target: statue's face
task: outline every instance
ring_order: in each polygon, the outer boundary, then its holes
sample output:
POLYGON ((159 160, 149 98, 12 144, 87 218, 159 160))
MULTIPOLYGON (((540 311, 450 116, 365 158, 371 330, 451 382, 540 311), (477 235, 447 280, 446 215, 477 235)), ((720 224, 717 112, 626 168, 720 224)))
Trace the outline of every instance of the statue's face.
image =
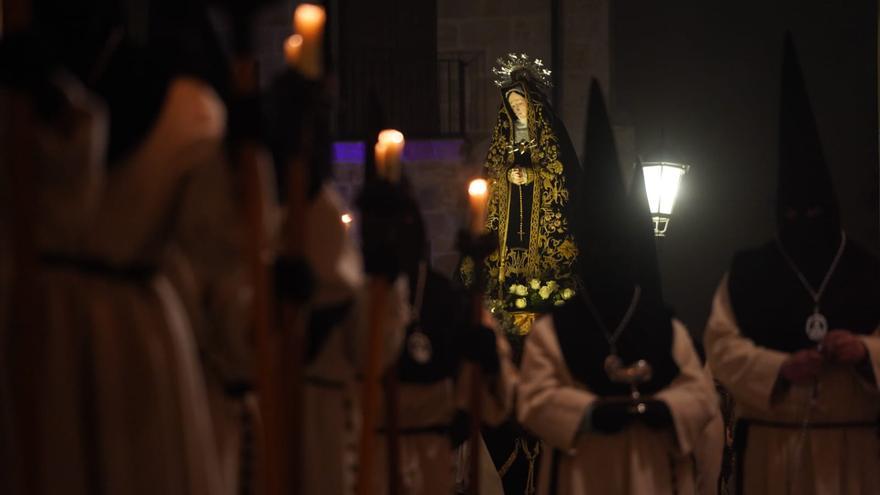
POLYGON ((508 96, 508 101, 518 120, 523 121, 527 121, 528 115, 528 102, 525 97, 515 92, 511 92, 508 96))

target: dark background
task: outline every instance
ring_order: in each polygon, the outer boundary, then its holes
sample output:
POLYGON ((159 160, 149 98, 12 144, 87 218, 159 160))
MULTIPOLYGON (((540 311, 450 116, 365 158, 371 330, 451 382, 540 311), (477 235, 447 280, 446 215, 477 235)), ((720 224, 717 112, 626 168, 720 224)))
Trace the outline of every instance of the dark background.
POLYGON ((635 126, 637 152, 645 159, 663 159, 690 164, 668 233, 659 243, 667 299, 694 334, 701 335, 710 310, 713 293, 735 250, 763 242, 774 234, 778 99, 783 34, 788 28, 795 38, 826 155, 841 204, 843 223, 853 238, 878 246, 877 38, 877 4, 871 1, 775 1, 706 2, 697 0, 639 1, 613 2, 611 25, 613 110, 619 124, 635 126))

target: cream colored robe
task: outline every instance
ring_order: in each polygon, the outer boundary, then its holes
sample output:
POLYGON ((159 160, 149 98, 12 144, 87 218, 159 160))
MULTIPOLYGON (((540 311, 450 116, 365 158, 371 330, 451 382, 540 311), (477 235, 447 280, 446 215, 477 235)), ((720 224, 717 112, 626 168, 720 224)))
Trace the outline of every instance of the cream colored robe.
POLYGON ((190 175, 182 194, 174 232, 174 246, 166 260, 166 271, 179 289, 191 320, 204 371, 218 457, 224 486, 234 494, 243 483, 250 485, 252 491, 258 491, 256 475, 245 481, 240 479, 244 468, 254 475, 257 459, 256 452, 250 457, 248 466, 242 466, 243 442, 250 442, 250 449, 255 452, 259 417, 255 390, 246 391, 240 395, 232 395, 226 390, 230 387, 254 386, 253 373, 252 279, 246 259, 248 238, 244 215, 242 183, 238 170, 223 153, 215 159, 194 170, 190 175), (249 438, 243 430, 246 421, 250 421, 253 434, 249 438))
MULTIPOLYGON (((9 348, 5 351, 31 363, 37 402, 25 403, 12 391, 10 408, 17 416, 28 415, 36 431, 27 432, 33 451, 16 453, 22 464, 37 471, 39 486, 29 493, 87 494, 96 493, 210 495, 226 493, 219 472, 206 391, 189 320, 177 291, 162 273, 141 282, 92 273, 71 266, 41 265, 37 282, 45 326, 31 329, 8 328, 2 333, 37 332, 36 345, 9 348)), ((38 216, 37 247, 41 252, 96 259, 120 268, 142 263, 158 267, 170 243, 167 226, 171 222, 174 199, 188 173, 217 156, 224 130, 226 110, 208 85, 186 77, 171 81, 157 121, 140 145, 102 183, 103 143, 100 130, 86 145, 63 142, 46 130, 37 149, 48 154, 37 160, 39 193, 34 206, 38 216)), ((91 111, 82 96, 71 96, 87 112, 91 111)))
MULTIPOLYGON (((538 320, 526 341, 518 391, 517 411, 520 422, 542 439, 547 446, 559 450, 558 479, 558 493, 576 495, 611 494, 695 494, 694 448, 707 424, 717 413, 717 399, 712 383, 703 371, 687 331, 679 321, 673 321, 674 336, 672 354, 680 369, 680 376, 653 397, 665 402, 670 407, 675 426, 674 430, 653 430, 641 424, 635 424, 616 434, 578 433, 585 411, 599 398, 572 377, 567 367, 553 327, 552 317, 546 316, 538 320), (677 492, 672 489, 672 467, 677 481, 677 492)), ((549 447, 542 457, 538 492, 544 494, 550 493, 551 467, 555 453, 549 447)))
MULTIPOLYGON (((694 456, 696 464, 697 490, 698 495, 715 495, 718 491, 718 482, 720 477, 725 445, 725 430, 724 419, 720 407, 720 397, 717 397, 719 407, 711 419, 706 425, 700 435, 700 440, 695 443, 694 450, 694 456)), ((710 381, 714 382, 711 373, 708 369, 708 364, 703 368, 710 381)))
MULTIPOLYGON (((435 433, 400 434, 400 449, 401 473, 403 493, 410 495, 451 495, 456 487, 456 450, 452 449, 448 436, 435 433)), ((399 384, 399 428, 404 429, 450 424, 457 409, 465 410, 469 409, 473 364, 464 364, 454 384, 450 378, 434 384, 399 384)), ((484 423, 492 425, 499 425, 512 411, 513 395, 517 374, 511 358, 511 348, 489 313, 484 313, 483 324, 496 331, 496 342, 501 366, 498 375, 486 384, 481 404, 484 423)), ((383 494, 388 492, 387 478, 388 470, 385 437, 381 435, 377 457, 375 494, 383 494)), ((481 471, 481 494, 500 493, 500 480, 484 447, 481 460, 487 460, 492 469, 481 471), (493 487, 493 474, 497 481, 497 487, 493 487)))
MULTIPOLYGON (((744 463, 744 494, 860 494, 877 493, 880 488, 880 444, 876 428, 836 429, 809 430, 801 443, 799 428, 788 429, 751 426, 744 459, 737 460, 744 463)), ((708 361, 715 376, 732 394, 736 402, 735 417, 791 423, 798 426, 803 422, 812 390, 811 386, 794 386, 774 395, 774 388, 782 365, 789 354, 758 346, 740 332, 732 309, 726 275, 716 293, 711 314, 704 337, 708 361)), ((876 383, 869 383, 848 366, 825 365, 819 375, 819 390, 817 402, 810 415, 810 422, 876 422, 880 412, 880 392, 876 383)), ((876 334, 860 337, 867 348, 875 375, 880 377, 880 336, 876 334)))
MULTIPOLYGON (((306 369, 305 410, 304 494, 331 495, 353 493, 356 477, 360 414, 359 403, 362 388, 357 377, 362 374, 366 359, 368 330, 367 317, 370 299, 359 251, 340 220, 343 210, 341 200, 332 186, 326 184, 309 208, 306 257, 315 272, 317 281, 316 293, 310 304, 314 307, 331 306, 351 300, 354 306, 345 320, 332 330, 322 349, 306 369)), ((383 354, 387 366, 397 356, 405 325, 409 317, 408 292, 405 279, 401 277, 393 284, 385 312, 385 334, 383 354)))

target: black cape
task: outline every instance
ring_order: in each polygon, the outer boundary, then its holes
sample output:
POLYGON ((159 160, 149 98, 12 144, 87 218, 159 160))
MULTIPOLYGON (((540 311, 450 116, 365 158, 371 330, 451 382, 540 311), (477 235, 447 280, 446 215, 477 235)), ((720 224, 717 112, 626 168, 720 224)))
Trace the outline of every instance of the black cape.
MULTIPOLYGON (((728 286, 734 313, 741 332, 760 346, 784 352, 791 352, 816 346, 805 334, 805 321, 813 311, 814 304, 812 298, 783 257, 776 242, 772 241, 758 248, 744 251, 735 255, 729 275, 728 286)), ((820 301, 819 310, 828 320, 829 330, 844 329, 863 335, 873 333, 880 324, 880 257, 849 239, 838 265, 820 301)), ((817 289, 818 283, 811 282, 817 289)))
POLYGON ((608 332, 613 332, 630 306, 635 285, 641 286, 641 297, 632 319, 617 341, 617 353, 626 367, 641 359, 648 361, 653 371, 651 380, 639 386, 641 392, 651 394, 663 389, 680 373, 672 355, 673 333, 671 314, 663 302, 653 231, 641 167, 637 167, 634 181, 629 195, 625 192, 612 131, 601 90, 594 79, 591 89, 585 143, 584 173, 581 185, 582 196, 577 203, 580 209, 574 232, 577 243, 582 246, 579 274, 582 280, 581 294, 553 313, 553 322, 566 364, 574 377, 600 396, 629 395, 629 385, 611 382, 603 366, 610 351, 608 339, 585 299, 589 297, 608 332))

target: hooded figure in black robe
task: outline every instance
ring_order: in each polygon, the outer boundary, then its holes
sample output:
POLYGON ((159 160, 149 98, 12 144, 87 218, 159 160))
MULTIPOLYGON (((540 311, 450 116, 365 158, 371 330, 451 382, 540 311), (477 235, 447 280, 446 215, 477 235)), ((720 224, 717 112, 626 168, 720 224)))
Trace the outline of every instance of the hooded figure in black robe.
POLYGON ((705 336, 708 363, 719 381, 730 390, 736 403, 739 489, 749 493, 855 493, 876 485, 876 444, 864 445, 865 438, 876 438, 875 420, 880 412, 880 402, 874 370, 880 345, 874 335, 880 321, 880 258, 845 235, 841 227, 839 209, 801 69, 792 40, 786 36, 783 62, 779 123, 779 162, 776 210, 777 237, 759 247, 736 253, 728 274, 718 290, 705 336), (870 452, 871 469, 844 453, 857 451, 870 452))
POLYGON ((717 410, 713 387, 702 369, 685 328, 670 315, 663 302, 651 221, 641 168, 636 168, 631 194, 625 192, 611 128, 601 92, 595 80, 591 88, 585 145, 585 169, 574 232, 581 249, 578 274, 582 282, 574 299, 537 322, 526 342, 520 381, 518 415, 523 424, 556 450, 543 461, 539 493, 690 493, 694 486, 693 444, 700 439, 699 432, 717 410))

